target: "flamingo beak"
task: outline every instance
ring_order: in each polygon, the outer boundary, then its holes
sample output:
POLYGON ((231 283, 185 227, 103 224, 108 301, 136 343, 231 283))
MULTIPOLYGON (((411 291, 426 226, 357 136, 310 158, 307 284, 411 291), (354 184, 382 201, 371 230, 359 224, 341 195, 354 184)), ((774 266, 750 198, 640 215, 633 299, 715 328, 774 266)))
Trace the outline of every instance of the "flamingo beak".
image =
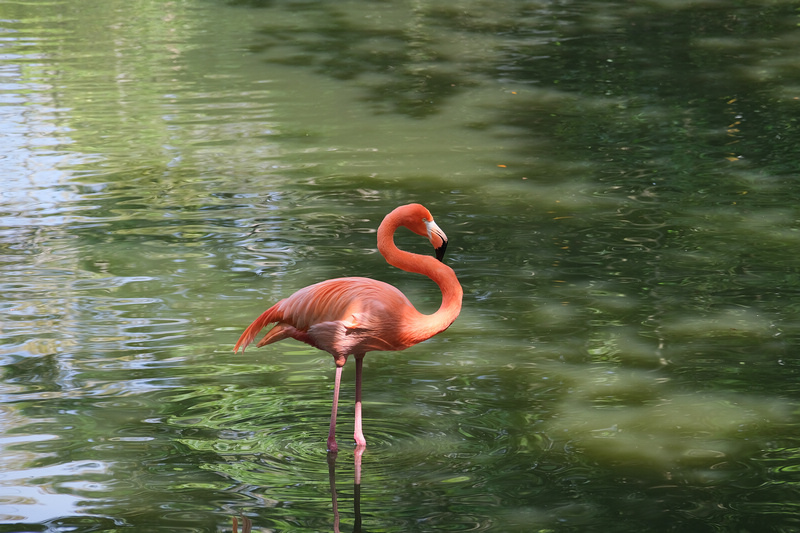
POLYGON ((435 255, 438 261, 442 262, 444 257, 448 242, 446 235, 438 226, 435 222, 426 220, 425 223, 429 239, 435 250, 435 255))
POLYGON ((443 260, 445 253, 447 245, 447 240, 443 240, 442 245, 438 248, 435 249, 435 254, 437 259, 441 262, 443 262, 443 260))

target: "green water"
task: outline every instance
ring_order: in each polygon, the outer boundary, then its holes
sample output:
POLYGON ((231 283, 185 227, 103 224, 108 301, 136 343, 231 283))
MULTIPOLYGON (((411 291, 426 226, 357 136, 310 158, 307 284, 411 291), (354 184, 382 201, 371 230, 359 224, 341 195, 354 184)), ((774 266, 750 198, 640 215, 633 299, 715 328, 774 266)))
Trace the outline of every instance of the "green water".
MULTIPOLYGON (((800 394, 798 352, 800 340, 800 123, 800 12, 791 1, 526 2, 204 1, 0 1, 0 532, 231 532, 233 517, 250 519, 254 531, 800 532, 800 394), (352 441, 354 368, 345 366, 335 461, 324 453, 335 367, 330 356, 293 340, 233 355, 238 334, 266 307, 309 283, 350 274, 374 277, 398 286, 421 311, 433 312, 441 301, 433 282, 388 266, 376 251, 375 230, 386 212, 409 201, 424 203, 450 238, 446 261, 458 274, 465 291, 463 313, 448 331, 405 352, 371 353, 365 359, 364 411, 368 448, 361 459, 359 487, 352 441)), ((399 233, 398 245, 417 253, 432 253, 424 238, 399 233)))

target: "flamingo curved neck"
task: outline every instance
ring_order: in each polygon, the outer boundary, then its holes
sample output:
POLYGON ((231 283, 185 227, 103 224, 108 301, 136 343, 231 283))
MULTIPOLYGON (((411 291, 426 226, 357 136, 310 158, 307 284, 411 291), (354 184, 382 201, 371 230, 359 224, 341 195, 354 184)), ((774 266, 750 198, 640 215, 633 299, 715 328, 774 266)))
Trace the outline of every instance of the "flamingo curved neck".
POLYGON ((378 230, 378 250, 389 264, 404 271, 425 275, 435 282, 439 287, 442 293, 442 302, 438 310, 430 315, 422 314, 412 307, 414 314, 408 326, 408 333, 414 343, 427 339, 448 328, 458 316, 462 303, 463 291, 453 269, 432 257, 400 250, 394 243, 394 234, 397 228, 401 225, 387 217, 380 226, 378 230))

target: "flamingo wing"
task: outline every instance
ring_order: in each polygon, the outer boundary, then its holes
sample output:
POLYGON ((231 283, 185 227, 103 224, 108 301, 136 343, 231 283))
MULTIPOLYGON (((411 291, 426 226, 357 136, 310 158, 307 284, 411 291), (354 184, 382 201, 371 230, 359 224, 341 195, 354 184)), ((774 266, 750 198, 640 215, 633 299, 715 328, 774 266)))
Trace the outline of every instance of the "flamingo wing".
POLYGON ((347 355, 377 350, 397 350, 406 348, 410 345, 399 336, 398 327, 405 313, 416 312, 406 297, 395 287, 373 279, 358 277, 349 277, 324 281, 304 288, 276 304, 266 311, 245 330, 235 348, 246 347, 263 327, 271 323, 277 323, 256 346, 260 347, 290 337, 331 353, 339 364, 343 364, 347 355))

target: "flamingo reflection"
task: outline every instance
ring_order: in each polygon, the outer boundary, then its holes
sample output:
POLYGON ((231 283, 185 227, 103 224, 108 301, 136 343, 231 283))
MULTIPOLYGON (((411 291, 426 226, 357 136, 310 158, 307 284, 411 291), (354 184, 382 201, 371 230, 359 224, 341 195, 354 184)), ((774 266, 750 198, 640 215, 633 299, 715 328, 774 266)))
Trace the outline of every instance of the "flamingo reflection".
MULTIPOLYGON (((365 446, 356 446, 354 450, 354 468, 355 472, 353 496, 354 502, 354 533, 361 533, 361 518, 360 499, 361 477, 361 470, 362 456, 366 448, 365 446)), ((337 452, 330 451, 327 456, 329 471, 329 478, 332 502, 332 507, 334 519, 333 529, 335 533, 340 533, 340 517, 338 507, 338 501, 335 478, 335 467, 337 456, 337 452)))

